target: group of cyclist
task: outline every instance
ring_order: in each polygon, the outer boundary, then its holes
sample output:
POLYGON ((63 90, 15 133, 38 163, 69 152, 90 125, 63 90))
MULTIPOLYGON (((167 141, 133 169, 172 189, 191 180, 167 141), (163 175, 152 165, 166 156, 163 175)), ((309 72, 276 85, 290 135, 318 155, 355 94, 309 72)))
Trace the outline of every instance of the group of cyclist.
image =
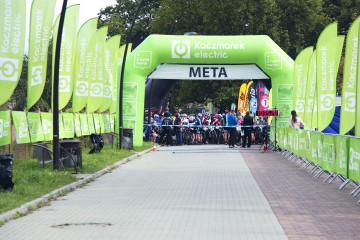
POLYGON ((185 144, 189 145, 202 144, 228 144, 230 149, 237 146, 249 147, 253 144, 262 144, 265 137, 263 128, 267 123, 267 119, 254 117, 249 112, 245 115, 226 109, 223 114, 215 114, 203 113, 191 114, 179 113, 171 114, 167 109, 162 115, 154 114, 151 118, 150 124, 146 123, 147 118, 145 119, 144 132, 144 137, 162 145, 181 145, 185 144))

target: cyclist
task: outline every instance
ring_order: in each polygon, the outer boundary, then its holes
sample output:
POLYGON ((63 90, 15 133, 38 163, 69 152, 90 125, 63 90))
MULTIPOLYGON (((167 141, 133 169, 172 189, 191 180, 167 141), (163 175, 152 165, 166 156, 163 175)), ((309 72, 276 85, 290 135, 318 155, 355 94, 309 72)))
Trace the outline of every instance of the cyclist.
POLYGON ((164 117, 162 121, 162 131, 160 137, 160 141, 161 145, 163 143, 163 139, 166 134, 165 144, 168 145, 166 146, 172 145, 172 128, 173 122, 171 116, 172 115, 168 112, 165 112, 164 115, 164 117))
POLYGON ((202 120, 201 122, 202 114, 200 113, 198 113, 195 118, 194 125, 195 125, 196 135, 197 144, 202 144, 202 130, 203 132, 202 125, 202 120))

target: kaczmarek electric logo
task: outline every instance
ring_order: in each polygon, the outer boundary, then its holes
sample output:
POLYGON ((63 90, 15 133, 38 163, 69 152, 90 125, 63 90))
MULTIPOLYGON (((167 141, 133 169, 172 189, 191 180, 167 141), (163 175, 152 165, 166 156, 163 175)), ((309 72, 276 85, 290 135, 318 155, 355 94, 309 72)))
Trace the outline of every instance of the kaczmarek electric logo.
POLYGON ((34 86, 42 84, 43 80, 42 78, 43 68, 42 66, 36 66, 32 67, 31 86, 34 86))
POLYGON ((172 58, 177 58, 190 59, 190 51, 191 53, 190 45, 190 41, 188 40, 173 40, 172 43, 172 58))
POLYGON ((16 82, 18 80, 18 76, 19 60, 17 59, 4 58, 0 58, 0 80, 7 81, 12 81, 16 82))
POLYGON ((345 111, 348 112, 355 112, 356 106, 356 94, 354 93, 346 92, 344 93, 345 103, 345 111))
POLYGON ((320 111, 327 111, 331 110, 334 106, 335 99, 333 94, 322 94, 320 97, 320 111))

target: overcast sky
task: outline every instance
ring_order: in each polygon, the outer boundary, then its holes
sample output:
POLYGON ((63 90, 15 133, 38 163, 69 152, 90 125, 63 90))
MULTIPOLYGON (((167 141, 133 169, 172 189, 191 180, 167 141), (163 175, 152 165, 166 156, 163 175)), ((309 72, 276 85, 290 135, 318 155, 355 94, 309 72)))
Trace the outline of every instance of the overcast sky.
MULTIPOLYGON (((106 8, 104 7, 116 4, 116 0, 68 0, 67 5, 68 6, 70 6, 76 4, 80 4, 79 21, 78 29, 79 27, 89 19, 95 17, 97 17, 97 13, 99 13, 101 8, 106 8)), ((32 1, 33 0, 26 0, 27 8, 27 40, 29 37, 29 30, 30 16, 30 12, 32 1)), ((60 14, 63 2, 62 0, 48 0, 51 1, 56 1, 56 8, 54 16, 54 21, 59 14, 60 14)), ((26 43, 26 51, 27 53, 28 45, 28 40, 26 43)))

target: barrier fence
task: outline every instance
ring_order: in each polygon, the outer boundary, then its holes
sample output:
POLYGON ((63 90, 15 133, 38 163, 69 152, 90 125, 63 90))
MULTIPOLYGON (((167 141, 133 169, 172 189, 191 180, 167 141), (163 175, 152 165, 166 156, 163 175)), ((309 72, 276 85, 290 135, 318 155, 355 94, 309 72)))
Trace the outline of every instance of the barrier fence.
MULTIPOLYGON (((339 188, 342 189, 347 183, 351 182, 359 186, 360 178, 360 138, 352 136, 344 135, 325 134, 320 132, 289 128, 277 128, 277 136, 275 140, 275 132, 273 127, 271 127, 270 136, 270 140, 274 143, 278 145, 281 149, 285 150, 284 154, 291 160, 299 160, 303 167, 306 168, 311 165, 313 168, 311 172, 317 172, 316 177, 318 177, 323 173, 328 173, 329 177, 325 181, 338 177, 345 183, 339 188)), ((360 187, 358 187, 352 192, 357 195, 360 187)))
MULTIPOLYGON (((53 114, 44 112, 39 113, 35 112, 5 111, 0 111, 0 146, 10 145, 12 142, 13 135, 17 144, 34 143, 44 141, 53 141, 53 114)), ((93 133, 110 133, 114 132, 115 126, 115 115, 111 114, 107 114, 63 113, 59 115, 59 121, 60 139, 67 138, 71 138, 83 136, 87 136, 93 133)))

